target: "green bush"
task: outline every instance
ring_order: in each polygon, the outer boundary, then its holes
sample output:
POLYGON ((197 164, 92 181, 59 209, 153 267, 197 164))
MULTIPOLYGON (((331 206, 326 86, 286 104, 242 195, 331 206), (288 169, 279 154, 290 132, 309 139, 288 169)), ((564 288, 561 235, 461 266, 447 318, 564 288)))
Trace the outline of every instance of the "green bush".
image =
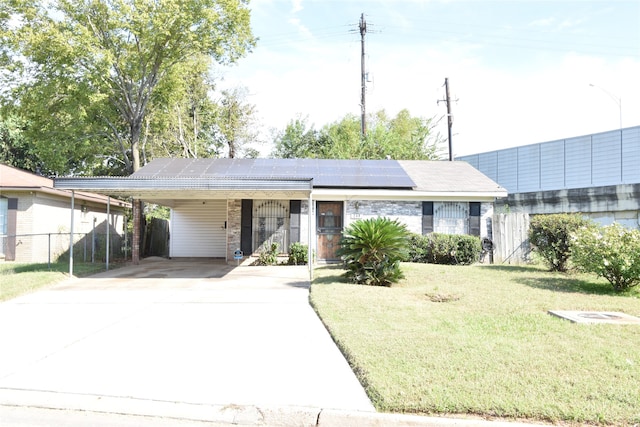
POLYGON ((582 227, 575 232, 572 237, 571 247, 572 261, 579 269, 587 272, 594 273, 610 282, 615 291, 619 292, 627 290, 640 283, 640 230, 625 229, 622 225, 615 223, 604 227, 594 226, 582 227))
POLYGON ((279 251, 279 244, 274 242, 275 243, 268 244, 262 249, 259 255, 258 262, 257 260, 258 265, 273 265, 277 264, 277 258, 279 251))
POLYGON ((436 233, 432 233, 425 236, 414 234, 409 238, 410 247, 408 256, 405 260, 412 262, 455 265, 459 264, 466 265, 472 264, 478 260, 482 250, 480 238, 476 236, 466 235, 457 235, 436 233))
POLYGON ((290 244, 288 264, 293 265, 302 265, 307 264, 308 250, 308 246, 297 242, 290 244))
POLYGON ((345 275, 349 280, 355 283, 368 285, 389 286, 404 277, 399 265, 400 261, 406 259, 408 250, 408 233, 405 225, 396 220, 381 217, 356 221, 344 230, 337 253, 343 259, 347 271, 345 275))
POLYGON ((429 239, 428 235, 423 235, 411 233, 408 239, 409 245, 407 256, 403 261, 416 263, 426 263, 428 262, 427 258, 429 253, 429 239))
POLYGON ((565 272, 568 268, 568 263, 571 253, 571 234, 575 232, 580 228, 589 226, 592 222, 578 214, 552 214, 548 215, 536 215, 531 218, 529 230, 529 239, 534 251, 540 255, 551 271, 565 272))

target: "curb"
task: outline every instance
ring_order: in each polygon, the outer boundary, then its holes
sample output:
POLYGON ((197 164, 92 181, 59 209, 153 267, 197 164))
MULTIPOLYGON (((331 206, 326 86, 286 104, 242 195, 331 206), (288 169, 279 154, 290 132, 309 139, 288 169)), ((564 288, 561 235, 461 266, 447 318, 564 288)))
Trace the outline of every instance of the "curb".
POLYGON ((74 411, 87 413, 145 417, 161 420, 190 421, 212 423, 216 425, 232 425, 290 427, 381 427, 385 426, 408 427, 446 427, 450 426, 471 427, 529 427, 542 425, 512 422, 418 416, 418 415, 397 414, 304 407, 277 407, 246 405, 217 405, 162 401, 124 397, 106 396, 11 389, 0 389, 0 412, 5 408, 13 408, 64 411, 74 411))

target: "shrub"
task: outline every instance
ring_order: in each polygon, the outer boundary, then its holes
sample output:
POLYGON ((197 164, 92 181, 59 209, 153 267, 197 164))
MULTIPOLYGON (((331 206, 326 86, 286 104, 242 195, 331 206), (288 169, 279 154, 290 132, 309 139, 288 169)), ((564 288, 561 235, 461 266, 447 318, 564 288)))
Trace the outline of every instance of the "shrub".
POLYGON ((297 242, 290 244, 289 257, 287 263, 291 265, 302 265, 307 263, 308 251, 308 246, 297 242))
POLYGON ((462 264, 467 265, 476 262, 479 258, 481 251, 481 243, 479 237, 467 235, 455 235, 449 234, 431 233, 429 236, 429 246, 427 256, 428 262, 438 264, 451 264, 449 265, 462 264))
POLYGON ((409 237, 408 241, 409 243, 409 247, 407 256, 403 261, 418 263, 426 263, 429 261, 427 259, 429 251, 429 239, 428 235, 423 235, 412 233, 409 237))
POLYGON ((579 228, 572 236, 571 250, 573 263, 583 271, 594 273, 608 281, 617 292, 625 291, 640 283, 640 230, 625 229, 622 225, 615 223, 604 227, 592 226, 579 228))
POLYGON ((274 242, 270 244, 266 244, 264 248, 260 252, 258 260, 258 265, 273 265, 277 264, 277 258, 279 251, 279 244, 274 242))
POLYGON ((570 235, 582 227, 589 226, 592 222, 578 214, 552 214, 550 215, 538 215, 531 218, 529 230, 529 239, 534 251, 540 255, 551 271, 556 271, 563 272, 568 270, 568 263, 571 253, 570 247, 571 243, 570 235))
POLYGON ((476 236, 466 235, 458 235, 434 233, 425 236, 414 234, 409 239, 410 246, 409 255, 406 260, 411 262, 415 262, 453 265, 457 264, 470 265, 478 260, 482 250, 480 238, 476 236))
POLYGON ((344 260, 347 271, 345 275, 350 281, 360 284, 384 286, 388 286, 398 281, 404 277, 399 265, 400 261, 406 259, 408 246, 408 233, 405 226, 396 220, 381 217, 356 221, 344 230, 337 253, 344 260))

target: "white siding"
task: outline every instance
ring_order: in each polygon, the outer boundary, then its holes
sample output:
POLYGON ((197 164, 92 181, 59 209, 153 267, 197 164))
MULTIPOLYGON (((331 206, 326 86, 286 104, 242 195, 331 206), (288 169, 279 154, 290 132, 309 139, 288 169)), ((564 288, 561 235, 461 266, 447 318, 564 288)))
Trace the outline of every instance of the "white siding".
POLYGON ((188 201, 172 209, 171 216, 170 257, 209 257, 224 258, 226 254, 226 231, 225 227, 226 215, 226 200, 206 200, 203 205, 203 201, 188 201))

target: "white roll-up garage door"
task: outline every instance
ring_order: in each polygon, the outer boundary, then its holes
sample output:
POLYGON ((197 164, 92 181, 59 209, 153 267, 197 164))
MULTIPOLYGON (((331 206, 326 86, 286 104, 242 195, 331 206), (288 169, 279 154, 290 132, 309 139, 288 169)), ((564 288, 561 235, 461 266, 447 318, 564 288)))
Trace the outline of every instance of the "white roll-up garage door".
POLYGON ((191 201, 183 203, 171 210, 171 233, 170 237, 171 257, 209 257, 224 258, 226 254, 226 231, 225 227, 226 215, 226 200, 208 200, 204 201, 191 201))

